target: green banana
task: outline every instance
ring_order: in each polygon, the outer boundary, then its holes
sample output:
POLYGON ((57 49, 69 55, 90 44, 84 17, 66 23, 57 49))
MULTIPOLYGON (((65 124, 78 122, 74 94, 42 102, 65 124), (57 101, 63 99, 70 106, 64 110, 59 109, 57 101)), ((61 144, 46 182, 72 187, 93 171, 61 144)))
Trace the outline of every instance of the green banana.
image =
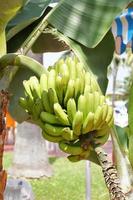
POLYGON ((68 100, 73 97, 74 97, 74 91, 75 87, 74 89, 75 83, 75 81, 73 80, 69 80, 66 92, 64 99, 64 105, 66 108, 68 100))
POLYGON ((104 95, 100 95, 100 100, 99 105, 101 105, 105 104, 106 100, 106 99, 104 95))
POLYGON ((93 93, 89 93, 85 95, 86 97, 86 102, 87 100, 86 107, 86 111, 87 113, 92 112, 94 112, 94 97, 93 93))
POLYGON ((81 160, 80 157, 80 155, 70 155, 67 157, 69 161, 73 162, 77 162, 81 160))
POLYGON ((40 78, 40 86, 41 94, 45 89, 47 92, 48 86, 48 82, 47 84, 48 79, 47 81, 47 75, 44 73, 43 73, 40 78))
POLYGON ((63 95, 64 91, 62 83, 62 77, 61 76, 57 76, 55 82, 56 80, 56 91, 58 99, 60 104, 62 105, 63 99, 63 95))
POLYGON ((64 127, 52 125, 47 123, 45 123, 44 126, 43 130, 47 133, 52 136, 61 136, 62 135, 62 131, 64 128, 64 127))
POLYGON ((62 108, 59 103, 55 103, 54 106, 54 111, 59 120, 62 124, 63 125, 69 126, 70 124, 68 118, 68 116, 62 108))
POLYGON ((83 121, 85 119, 87 115, 86 108, 87 99, 86 98, 84 95, 80 95, 78 99, 78 110, 82 112, 83 114, 83 121))
POLYGON ((28 96, 33 100, 33 98, 31 90, 29 81, 25 80, 24 79, 23 84, 25 91, 25 95, 28 96))
POLYGON ((55 125, 61 125, 60 120, 59 122, 58 117, 53 114, 46 112, 42 111, 40 115, 41 120, 47 123, 55 125))
POLYGON ((91 87, 93 92, 96 91, 100 92, 101 94, 97 81, 95 79, 94 75, 91 75, 91 87))
POLYGON ((99 107, 100 101, 100 96, 99 92, 95 92, 93 93, 94 97, 94 103, 93 101, 94 105, 94 112, 96 112, 98 105, 99 107))
POLYGON ((28 109, 28 105, 26 99, 27 98, 20 97, 19 100, 19 104, 26 112, 28 109))
POLYGON ((39 98, 37 97, 41 98, 41 94, 40 85, 38 80, 36 76, 32 76, 31 78, 30 76, 29 82, 33 97, 35 98, 39 98))
POLYGON ((92 91, 91 86, 89 85, 85 85, 84 90, 84 94, 85 96, 89 94, 87 93, 91 93, 92 91))
POLYGON ((65 64, 63 64, 60 68, 60 75, 62 78, 62 82, 64 94, 66 93, 66 91, 69 79, 70 76, 68 66, 65 64))
POLYGON ((49 88, 48 91, 48 95, 49 103, 53 114, 54 112, 54 107, 53 109, 54 103, 58 103, 58 99, 55 89, 51 88, 49 88))
POLYGON ((41 95, 42 103, 43 103, 44 111, 51 113, 53 113, 53 109, 51 108, 48 96, 48 92, 44 90, 41 95))
POLYGON ((74 97, 76 101, 80 95, 81 94, 83 93, 81 86, 82 82, 81 84, 80 78, 77 78, 75 81, 75 90, 74 97))
POLYGON ((75 80, 76 78, 76 67, 75 62, 71 59, 69 63, 68 62, 68 66, 70 77, 71 80, 75 80))
POLYGON ((67 103, 67 112, 70 123, 72 124, 74 117, 76 113, 76 104, 74 98, 70 98, 67 103))
POLYGON ((85 85, 91 86, 91 76, 90 72, 86 72, 85 75, 85 85))
POLYGON ((37 98, 34 103, 32 110, 33 119, 35 120, 39 118, 40 117, 40 113, 43 111, 43 107, 41 99, 37 98))
POLYGON ((79 145, 75 143, 68 143, 64 141, 60 141, 62 142, 59 142, 59 148, 66 153, 73 155, 78 155, 82 153, 83 151, 83 149, 80 145, 79 143, 79 145))
POLYGON ((102 106, 98 106, 94 114, 94 129, 98 129, 102 121, 102 117, 103 107, 102 106))
POLYGON ((82 126, 83 122, 83 113, 79 111, 77 111, 73 120, 72 127, 74 134, 79 136, 80 135, 81 135, 82 126))
POLYGON ((47 133, 43 130, 42 132, 42 136, 45 137, 43 138, 51 142, 58 143, 62 140, 64 139, 60 136, 52 136, 47 133))
POLYGON ((108 124, 110 124, 111 120, 112 122, 113 114, 113 110, 111 106, 108 106, 108 113, 106 117, 105 122, 108 124))
POLYGON ((70 141, 72 141, 79 138, 78 137, 77 135, 74 135, 73 130, 72 130, 68 127, 64 128, 63 127, 62 133, 62 137, 67 140, 70 141))
POLYGON ((56 73, 54 69, 53 69, 49 71, 48 76, 47 82, 48 86, 48 89, 51 88, 55 89, 55 83, 56 73))
POLYGON ((83 124, 82 133, 85 134, 91 131, 93 131, 94 127, 94 113, 90 112, 89 112, 83 124))

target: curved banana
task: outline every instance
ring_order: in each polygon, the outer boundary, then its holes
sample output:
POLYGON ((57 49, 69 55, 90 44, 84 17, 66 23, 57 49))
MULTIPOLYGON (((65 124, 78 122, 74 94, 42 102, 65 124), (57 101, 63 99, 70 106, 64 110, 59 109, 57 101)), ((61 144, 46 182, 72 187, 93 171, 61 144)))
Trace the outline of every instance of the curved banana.
POLYGON ((45 123, 43 129, 45 132, 52 136, 61 136, 62 134, 62 130, 63 132, 64 127, 52 125, 47 123, 45 123))
POLYGON ((54 106, 54 111, 59 120, 62 124, 63 125, 69 126, 70 124, 68 119, 68 115, 66 114, 62 108, 59 103, 55 103, 54 106))
POLYGON ((32 76, 31 78, 30 76, 29 82, 33 97, 35 98, 39 98, 37 97, 41 98, 41 93, 39 81, 36 76, 32 76))
POLYGON ((87 100, 85 96, 84 95, 80 95, 78 99, 78 110, 82 112, 83 114, 83 121, 85 119, 88 113, 87 114, 86 108, 87 100))
POLYGON ((40 78, 40 86, 41 94, 45 89, 47 92, 48 86, 47 80, 48 82, 47 78, 48 79, 46 74, 43 73, 40 78))
POLYGON ((93 131, 94 127, 94 113, 90 112, 89 112, 83 124, 82 133, 85 134, 91 132, 89 131, 93 131))
POLYGON ((54 109, 53 106, 54 108, 54 103, 58 103, 58 99, 55 89, 51 88, 48 89, 48 94, 49 104, 53 113, 54 113, 54 109))
POLYGON ((54 90, 55 86, 55 83, 56 73, 54 69, 53 69, 49 71, 47 81, 48 89, 51 88, 53 88, 54 90))
POLYGON ((73 162, 77 162, 81 160, 80 157, 80 155, 70 155, 67 157, 69 161, 73 162))
POLYGON ((63 99, 63 95, 64 91, 62 81, 62 77, 58 75, 56 78, 55 83, 56 81, 56 89, 55 87, 57 95, 60 105, 61 104, 62 106, 63 99))
POLYGON ((26 96, 29 96, 33 101, 33 98, 31 90, 29 81, 25 80, 24 79, 23 84, 25 90, 24 91, 26 96))
POLYGON ((26 112, 28 109, 28 105, 26 99, 22 97, 20 97, 19 100, 19 104, 26 112))
POLYGON ((33 118, 34 120, 39 118, 40 116, 40 114, 43 110, 43 106, 42 102, 40 98, 37 98, 34 103, 32 112, 33 118))
POLYGON ((70 98, 67 103, 67 112, 70 123, 72 124, 74 117, 76 113, 76 104, 74 98, 70 98))
POLYGON ((94 97, 94 103, 93 101, 94 105, 94 111, 95 113, 100 103, 100 96, 99 92, 95 92, 93 93, 94 97))
POLYGON ((109 137, 109 135, 107 132, 105 135, 101 136, 97 136, 93 138, 93 143, 94 141, 95 145, 99 145, 97 146, 105 144, 109 137))
POLYGON ((48 96, 48 92, 44 90, 42 93, 41 97, 44 109, 44 111, 51 113, 53 113, 53 109, 51 108, 48 96))
POLYGON ((80 143, 79 145, 75 143, 69 143, 64 141, 60 141, 62 142, 59 142, 59 148, 66 153, 73 155, 78 155, 82 153, 83 152, 83 148, 80 146, 80 143))
POLYGON ((74 118, 72 125, 72 127, 74 134, 79 136, 80 135, 81 135, 82 126, 83 122, 83 113, 79 111, 77 111, 74 118))
POLYGON ((105 121, 107 124, 110 124, 111 120, 112 122, 113 116, 113 108, 110 106, 108 106, 108 111, 105 121))
POLYGON ((61 125, 60 120, 59 122, 58 117, 53 114, 46 112, 42 111, 40 115, 41 120, 47 123, 55 125, 61 125))
POLYGON ((62 133, 62 137, 67 140, 70 141, 72 141, 79 138, 78 137, 77 135, 74 135, 73 130, 72 130, 68 127, 64 128, 63 127, 62 133))
POLYGON ((69 80, 66 92, 64 99, 64 105, 66 108, 68 100, 74 96, 74 92, 75 88, 74 85, 75 87, 75 81, 73 80, 69 80))
POLYGON ((42 136, 45 137, 43 138, 51 142, 58 143, 62 140, 64 139, 60 136, 52 136, 47 133, 43 130, 42 132, 42 136))
POLYGON ((94 114, 94 129, 98 129, 102 121, 102 117, 103 107, 102 106, 98 106, 94 114))

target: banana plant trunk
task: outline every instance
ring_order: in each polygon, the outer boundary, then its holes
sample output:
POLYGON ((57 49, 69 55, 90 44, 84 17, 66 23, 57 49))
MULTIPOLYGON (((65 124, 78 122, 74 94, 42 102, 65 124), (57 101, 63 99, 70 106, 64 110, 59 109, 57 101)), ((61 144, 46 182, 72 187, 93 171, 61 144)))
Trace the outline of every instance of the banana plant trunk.
POLYGON ((35 125, 25 122, 17 125, 16 142, 15 140, 14 154, 12 166, 9 170, 9 175, 17 177, 37 178, 44 177, 51 177, 52 173, 52 170, 50 165, 48 161, 48 157, 46 149, 45 141, 42 137, 41 133, 41 129, 35 125))

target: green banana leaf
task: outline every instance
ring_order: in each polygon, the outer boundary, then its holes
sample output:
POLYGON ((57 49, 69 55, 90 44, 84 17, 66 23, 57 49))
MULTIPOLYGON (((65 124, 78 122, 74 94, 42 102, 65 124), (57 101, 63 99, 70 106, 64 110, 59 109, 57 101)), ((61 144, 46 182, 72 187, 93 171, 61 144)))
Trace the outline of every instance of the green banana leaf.
POLYGON ((119 139, 119 141, 121 145, 121 147, 124 153, 128 155, 129 147, 129 140, 128 135, 126 129, 127 128, 122 128, 118 126, 114 126, 116 127, 116 131, 118 132, 116 132, 119 139))
POLYGON ((10 22, 7 27, 7 41, 9 40, 22 30, 31 24, 42 16, 49 4, 50 4, 51 0, 29 0, 27 4, 23 8, 10 22))
POLYGON ((5 29, 6 27, 8 22, 15 16, 20 9, 26 2, 25 0, 16 0, 12 1, 8 0, 0 0, 0 54, 1 56, 5 54, 6 52, 6 46, 5 29))
POLYGON ((48 18, 49 23, 55 27, 58 30, 67 36, 76 41, 82 44, 87 47, 92 48, 96 46, 103 38, 105 35, 109 30, 115 17, 120 14, 123 9, 132 1, 130 0, 109 0, 111 1, 105 0, 72 0, 61 0, 63 1, 59 2, 57 6, 52 13, 48 18))
MULTIPOLYGON (((65 36, 59 32, 55 30, 49 29, 49 34, 51 33, 54 37, 54 38, 58 39, 58 43, 62 43, 63 42, 69 46, 70 48, 84 64, 86 70, 90 70, 95 74, 97 78, 101 89, 104 94, 105 94, 108 82, 107 75, 107 70, 108 66, 112 60, 115 47, 114 42, 114 40, 111 31, 108 32, 100 43, 94 48, 88 48, 65 36)), ((42 40, 41 41, 41 37, 36 41, 32 48, 33 51, 35 52, 39 52, 43 50, 45 52, 52 50, 52 51, 56 51, 58 46, 54 46, 54 42, 52 46, 51 45, 51 41, 49 40, 45 40, 49 38, 46 36, 42 36, 42 40), (46 45, 41 46, 41 42, 46 45)))

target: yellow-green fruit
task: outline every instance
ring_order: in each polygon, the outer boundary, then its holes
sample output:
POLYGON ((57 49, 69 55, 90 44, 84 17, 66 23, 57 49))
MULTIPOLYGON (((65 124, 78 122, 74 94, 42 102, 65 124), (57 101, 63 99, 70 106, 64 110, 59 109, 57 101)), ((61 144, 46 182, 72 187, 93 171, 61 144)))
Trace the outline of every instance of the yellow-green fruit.
POLYGON ((67 140, 70 141, 72 141, 78 139, 78 136, 73 133, 73 130, 72 130, 68 127, 64 128, 63 127, 62 133, 62 137, 67 140))
POLYGON ((70 125, 68 118, 68 116, 64 111, 59 103, 55 103, 54 106, 54 111, 59 120, 62 124, 63 125, 67 125, 65 126, 69 125, 68 126, 70 125))
POLYGON ((83 121, 83 113, 79 111, 77 111, 74 118, 72 125, 72 127, 74 134, 79 136, 81 134, 83 121))
POLYGON ((40 115, 41 120, 47 123, 57 125, 61 125, 60 120, 59 122, 58 117, 53 114, 46 112, 42 111, 40 115))
POLYGON ((45 137, 43 138, 51 142, 58 143, 62 140, 64 139, 60 136, 52 136, 47 133, 43 130, 42 132, 42 136, 45 137))
POLYGON ((61 136, 62 135, 62 131, 64 128, 64 127, 52 125, 47 123, 45 123, 44 126, 43 130, 47 133, 52 136, 61 136))
POLYGON ((75 144, 64 142, 66 141, 63 141, 59 142, 59 148, 66 153, 73 155, 78 155, 82 153, 83 151, 83 149, 80 145, 79 143, 79 145, 75 143, 75 144))

